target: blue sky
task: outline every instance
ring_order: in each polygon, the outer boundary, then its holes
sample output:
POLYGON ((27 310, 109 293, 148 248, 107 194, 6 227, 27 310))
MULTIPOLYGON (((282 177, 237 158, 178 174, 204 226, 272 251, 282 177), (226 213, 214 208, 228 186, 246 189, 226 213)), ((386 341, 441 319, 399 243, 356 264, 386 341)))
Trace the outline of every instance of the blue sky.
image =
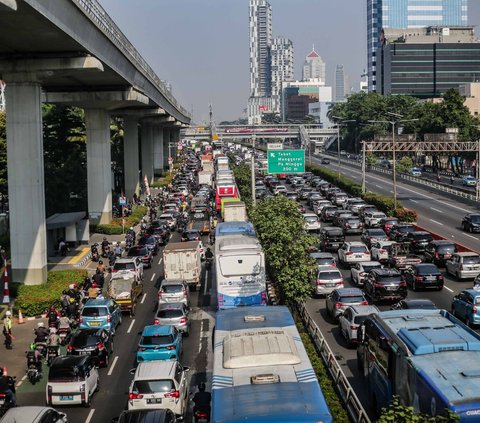
MULTIPOLYGON (((169 81, 172 85, 174 94, 184 107, 193 112, 195 121, 201 123, 208 119, 208 109, 211 102, 216 122, 241 118, 249 93, 248 0, 98 0, 104 8, 160 77, 169 81)), ((313 46, 327 63, 327 84, 333 84, 335 64, 343 64, 353 86, 358 89, 361 74, 366 66, 366 0, 269 0, 273 10, 273 36, 287 36, 294 42, 296 78, 300 78, 302 62, 313 46)), ((469 25, 480 25, 480 0, 469 0, 469 25)))

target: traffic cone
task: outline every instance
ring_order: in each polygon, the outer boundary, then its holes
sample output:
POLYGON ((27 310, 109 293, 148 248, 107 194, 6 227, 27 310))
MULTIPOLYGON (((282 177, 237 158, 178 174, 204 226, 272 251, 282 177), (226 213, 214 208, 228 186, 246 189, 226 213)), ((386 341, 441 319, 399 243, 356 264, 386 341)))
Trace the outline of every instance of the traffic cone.
POLYGON ((22 324, 24 323, 24 319, 22 314, 21 309, 19 309, 18 320, 18 324, 22 324))
POLYGON ((7 266, 5 266, 4 269, 3 282, 4 280, 4 289, 3 304, 9 304, 10 302, 9 292, 8 281, 8 277, 7 266))

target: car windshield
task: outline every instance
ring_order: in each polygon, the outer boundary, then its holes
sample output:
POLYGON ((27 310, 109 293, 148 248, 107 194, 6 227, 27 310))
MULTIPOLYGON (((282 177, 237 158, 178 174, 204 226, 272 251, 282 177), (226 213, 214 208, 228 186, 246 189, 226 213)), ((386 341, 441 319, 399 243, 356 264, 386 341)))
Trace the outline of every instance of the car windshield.
POLYGON ((439 273, 439 271, 437 267, 433 265, 423 265, 425 266, 420 266, 418 269, 418 274, 424 275, 426 274, 439 273))
POLYGON ((108 311, 107 307, 84 307, 82 312, 82 316, 87 317, 99 317, 106 316, 108 315, 108 311))
POLYGON ((318 279, 323 280, 330 280, 341 279, 341 274, 337 271, 323 271, 318 273, 318 279))
POLYGON ((368 251, 368 250, 366 246, 351 246, 350 249, 351 252, 354 253, 367 253, 368 251))
POLYGON ((48 379, 50 381, 78 381, 83 380, 83 375, 81 371, 78 367, 67 367, 53 366, 50 367, 48 379))
POLYGON ((157 314, 158 319, 159 318, 168 318, 166 319, 182 317, 184 314, 182 310, 180 309, 161 309, 157 314))
POLYGON ((183 285, 179 284, 177 285, 166 285, 162 286, 162 291, 165 293, 177 293, 182 292, 183 288, 183 285))
POLYGON ((129 249, 128 254, 129 257, 139 256, 143 256, 148 254, 148 250, 145 248, 133 247, 129 249))
POLYGON ((129 270, 135 270, 135 263, 131 262, 121 263, 118 263, 118 262, 114 264, 114 268, 113 269, 114 271, 129 270))
POLYGON ((175 341, 174 340, 172 335, 160 335, 156 336, 143 336, 141 339, 140 344, 143 345, 153 345, 151 346, 167 345, 171 344, 175 341))
POLYGON ((340 302, 343 303, 359 303, 364 301, 364 298, 361 296, 343 296, 340 298, 340 302))
POLYGON ((480 215, 471 215, 470 218, 471 222, 476 223, 480 223, 480 215))
POLYGON ((167 393, 175 389, 175 387, 172 380, 136 380, 133 386, 133 391, 142 394, 163 393, 167 393))
POLYGON ((463 258, 463 264, 480 264, 480 256, 468 256, 463 258))

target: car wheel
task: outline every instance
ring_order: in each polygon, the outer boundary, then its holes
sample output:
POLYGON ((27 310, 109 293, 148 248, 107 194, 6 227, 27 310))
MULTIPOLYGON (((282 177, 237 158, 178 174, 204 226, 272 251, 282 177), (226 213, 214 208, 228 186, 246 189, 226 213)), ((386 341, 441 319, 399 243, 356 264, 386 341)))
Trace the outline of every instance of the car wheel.
POLYGON ((122 322, 123 317, 121 313, 120 312, 118 323, 119 326, 120 324, 121 326, 122 322))
POLYGON ((458 272, 456 272, 455 276, 457 280, 460 280, 460 276, 458 272))
POLYGON ((91 400, 90 395, 91 394, 87 393, 87 398, 84 403, 84 407, 86 408, 90 408, 91 406, 91 400))
POLYGON ((95 392, 99 392, 100 388, 100 378, 97 378, 97 384, 95 390, 95 392))
POLYGON ((469 232, 472 233, 473 233, 473 229, 471 225, 469 228, 469 232))
POLYGON ((412 289, 414 292, 417 291, 417 285, 416 281, 413 281, 412 288, 412 289))
POLYGON ((466 231, 467 231, 467 224, 464 222, 462 226, 463 226, 463 230, 466 231))
POLYGON ((108 352, 105 356, 105 359, 103 367, 108 368, 109 364, 109 355, 108 352))
POLYGON ((470 320, 467 316, 465 319, 465 323, 468 327, 472 327, 472 325, 470 320))
POLYGON ((114 344, 113 340, 112 340, 110 348, 110 354, 113 354, 114 350, 114 344))

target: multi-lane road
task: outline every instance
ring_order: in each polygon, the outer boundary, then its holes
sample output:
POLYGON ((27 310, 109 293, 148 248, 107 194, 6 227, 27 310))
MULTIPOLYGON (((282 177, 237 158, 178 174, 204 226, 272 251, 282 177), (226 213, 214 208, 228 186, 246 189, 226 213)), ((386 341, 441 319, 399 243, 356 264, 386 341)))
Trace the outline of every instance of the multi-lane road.
MULTIPOLYGON (((136 315, 132 317, 124 316, 122 324, 117 330, 114 339, 114 351, 110 359, 109 368, 100 369, 100 391, 93 396, 91 408, 73 407, 59 408, 68 415, 69 423, 109 423, 113 417, 117 417, 127 406, 128 389, 133 376, 128 372, 135 366, 135 355, 137 344, 144 326, 153 323, 158 287, 163 274, 162 258, 162 250, 160 250, 151 269, 146 269, 144 275, 144 294, 136 310, 136 315)), ((189 373, 190 381, 190 390, 196 393, 196 385, 201 381, 209 380, 209 373, 212 367, 211 341, 212 329, 214 325, 214 295, 211 299, 212 275, 207 275, 207 283, 203 282, 200 290, 190 293, 191 299, 191 309, 190 316, 192 323, 189 337, 185 337, 182 364, 191 368, 189 373)), ((44 377, 41 382, 33 386, 26 381, 17 389, 18 403, 22 405, 45 405, 45 389, 47 377, 44 377)), ((174 233, 171 241, 179 241, 179 233, 174 233)), ((192 413, 188 412, 186 421, 190 421, 192 413)), ((48 369, 44 365, 44 374, 48 374, 48 369)))

